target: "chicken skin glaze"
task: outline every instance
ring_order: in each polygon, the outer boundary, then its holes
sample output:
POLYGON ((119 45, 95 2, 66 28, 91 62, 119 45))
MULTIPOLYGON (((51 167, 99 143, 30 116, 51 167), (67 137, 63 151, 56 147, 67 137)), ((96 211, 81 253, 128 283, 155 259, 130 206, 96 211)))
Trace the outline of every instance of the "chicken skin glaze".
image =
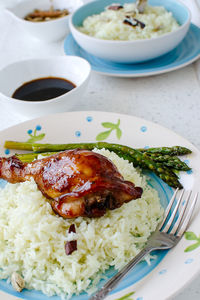
POLYGON ((4 179, 11 183, 23 182, 34 178, 38 188, 46 198, 50 199, 51 206, 54 212, 65 218, 73 218, 81 216, 92 217, 99 217, 104 215, 107 209, 114 209, 119 207, 125 203, 141 197, 143 188, 137 187, 131 182, 124 180, 122 176, 118 171, 115 165, 107 158, 99 154, 86 150, 75 149, 62 152, 40 159, 36 160, 31 163, 22 163, 15 155, 8 158, 0 158, 0 178, 4 179))

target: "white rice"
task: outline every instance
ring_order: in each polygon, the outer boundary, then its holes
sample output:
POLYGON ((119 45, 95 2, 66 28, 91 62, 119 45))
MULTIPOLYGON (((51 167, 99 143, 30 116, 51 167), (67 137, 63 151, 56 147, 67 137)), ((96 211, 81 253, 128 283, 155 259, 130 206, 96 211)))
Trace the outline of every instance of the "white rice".
POLYGON ((70 220, 66 220, 54 214, 49 204, 38 189, 34 181, 15 184, 7 184, 4 189, 0 189, 0 279, 6 279, 15 271, 22 275, 25 280, 26 288, 39 290, 50 296, 56 294, 62 298, 69 297, 74 293, 78 294, 84 291, 90 292, 94 291, 94 287, 102 277, 102 273, 112 265, 118 270, 123 266, 140 251, 150 234, 156 227, 162 216, 163 210, 160 204, 157 192, 147 184, 146 179, 127 161, 120 158, 114 153, 104 150, 95 151, 106 156, 112 160, 126 180, 134 182, 136 186, 140 186, 144 189, 142 198, 132 201, 113 211, 109 211, 102 218, 78 218, 70 220), (76 238, 78 250, 67 256, 64 249, 65 241, 76 238), (71 224, 76 224, 76 234, 68 234, 68 229, 71 224))
POLYGON ((146 6, 144 13, 139 13, 136 7, 136 3, 126 3, 122 9, 116 10, 111 10, 107 8, 102 13, 90 16, 85 19, 82 26, 77 28, 82 32, 88 35, 98 38, 108 40, 130 40, 147 39, 154 38, 159 36, 173 31, 179 28, 179 25, 173 16, 172 13, 167 11, 164 7, 160 6, 146 6), (145 24, 145 28, 141 28, 141 26, 131 26, 123 23, 127 15, 138 20, 145 24))

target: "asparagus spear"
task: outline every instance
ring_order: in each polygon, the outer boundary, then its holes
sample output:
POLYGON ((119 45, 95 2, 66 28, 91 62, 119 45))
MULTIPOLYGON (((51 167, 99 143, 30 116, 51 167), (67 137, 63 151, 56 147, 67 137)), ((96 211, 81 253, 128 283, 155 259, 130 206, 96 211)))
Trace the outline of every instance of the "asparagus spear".
POLYGON ((134 166, 138 166, 142 168, 148 169, 152 171, 160 177, 164 181, 169 185, 173 187, 177 187, 182 188, 182 186, 178 180, 177 175, 170 170, 163 166, 159 163, 155 162, 151 159, 139 151, 123 145, 106 143, 107 142, 98 142, 96 143, 91 143, 69 144, 32 144, 32 149, 36 152, 40 152, 63 151, 68 149, 72 149, 76 148, 83 149, 92 150, 95 148, 100 149, 104 148, 114 152, 118 154, 119 156, 129 160, 134 166))
MULTIPOLYGON (((74 149, 76 144, 78 149, 83 147, 81 146, 87 147, 84 145, 95 145, 99 144, 99 143, 69 144, 38 144, 40 143, 34 144, 27 142, 6 141, 4 145, 5 148, 12 149, 25 150, 32 151, 34 146, 34 151, 44 152, 49 151, 61 151, 65 150, 70 149, 71 145, 74 149)), ((138 151, 147 153, 153 155, 153 154, 158 155, 156 154, 164 155, 168 155, 172 156, 177 155, 183 155, 192 153, 193 152, 189 149, 185 147, 179 146, 174 146, 172 147, 167 147, 145 148, 141 148, 137 149, 138 151)), ((109 143, 103 142, 99 142, 102 143, 107 144, 109 143)), ((86 149, 90 149, 88 148, 83 148, 86 149)))
POLYGON ((192 153, 193 152, 189 149, 185 147, 179 146, 175 146, 171 147, 163 147, 149 148, 145 149, 143 148, 137 149, 141 152, 144 152, 154 154, 168 155, 172 156, 177 155, 184 155, 192 153))
POLYGON ((32 148, 32 144, 28 142, 24 142, 10 141, 5 141, 4 146, 4 147, 8 149, 23 150, 30 151, 34 150, 32 148))
POLYGON ((45 152, 41 153, 35 153, 31 152, 33 153, 18 154, 18 153, 14 155, 18 158, 23 162, 25 163, 25 162, 29 163, 33 161, 34 159, 38 159, 38 156, 41 155, 45 157, 45 156, 49 156, 54 154, 58 152, 49 152, 43 153, 45 152))
POLYGON ((38 154, 36 153, 27 153, 23 154, 16 154, 14 155, 24 163, 26 162, 29 163, 33 161, 33 160, 38 158, 38 154))
POLYGON ((147 158, 148 157, 153 160, 153 161, 162 163, 166 166, 172 168, 176 170, 184 171, 188 171, 192 169, 184 162, 177 157, 176 156, 164 155, 156 154, 152 154, 152 155, 145 152, 144 154, 147 158))
MULTIPOLYGON (((185 163, 186 162, 181 161, 178 157, 165 155, 154 156, 144 153, 144 156, 150 160, 152 160, 155 162, 161 163, 165 166, 169 167, 175 170, 184 171, 188 171, 192 169, 185 163)), ((43 152, 41 153, 31 153, 19 154, 15 154, 15 156, 19 158, 22 162, 32 162, 33 160, 38 158, 38 155, 48 156, 54 154, 58 152, 43 152)), ((115 151, 119 156, 130 161, 132 161, 132 159, 128 154, 120 152, 115 151)))
POLYGON ((141 154, 134 155, 130 155, 127 153, 111 150, 114 151, 117 155, 118 153, 118 156, 128 160, 130 162, 132 162, 135 167, 139 167, 138 166, 144 169, 148 169, 152 171, 153 172, 165 182, 170 186, 176 188, 182 188, 182 186, 178 180, 178 176, 171 170, 169 169, 165 166, 160 163, 155 162, 149 158, 148 158, 141 154))
POLYGON ((167 167, 171 168, 178 171, 188 171, 192 169, 184 162, 179 159, 180 158, 175 157, 171 160, 169 160, 162 163, 167 167))

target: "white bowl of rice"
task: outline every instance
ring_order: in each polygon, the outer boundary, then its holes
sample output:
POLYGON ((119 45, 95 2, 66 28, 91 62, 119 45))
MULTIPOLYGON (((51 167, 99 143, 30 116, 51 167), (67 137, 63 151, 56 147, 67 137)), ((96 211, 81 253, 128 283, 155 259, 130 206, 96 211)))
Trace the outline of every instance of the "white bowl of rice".
POLYGON ((143 12, 139 11, 136 4, 133 0, 121 0, 115 4, 112 0, 97 0, 86 4, 77 9, 72 15, 69 21, 70 29, 74 39, 83 49, 91 54, 100 58, 119 63, 135 63, 147 61, 158 57, 167 53, 172 50, 183 40, 187 33, 191 22, 191 14, 188 8, 181 3, 175 0, 166 0, 161 3, 159 0, 149 0, 143 12))

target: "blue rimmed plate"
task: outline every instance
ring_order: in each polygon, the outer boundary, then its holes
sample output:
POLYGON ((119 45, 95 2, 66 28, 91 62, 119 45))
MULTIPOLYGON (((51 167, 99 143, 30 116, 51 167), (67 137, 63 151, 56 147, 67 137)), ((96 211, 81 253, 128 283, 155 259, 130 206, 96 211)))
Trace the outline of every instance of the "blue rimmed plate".
POLYGON ((199 58, 200 58, 200 28, 193 24, 191 24, 188 32, 184 40, 173 50, 167 54, 158 58, 144 63, 134 64, 122 64, 110 62, 96 57, 91 55, 80 47, 73 38, 71 34, 67 36, 64 42, 64 50, 67 55, 73 55, 81 57, 87 60, 91 64, 92 70, 98 73, 111 76, 124 77, 142 77, 146 76, 155 75, 168 72, 179 69, 190 64, 199 58))
MULTIPOLYGON (((158 125, 142 119, 126 115, 104 112, 84 111, 82 112, 70 112, 51 115, 28 121, 12 127, 0 132, 0 156, 12 155, 15 151, 4 149, 3 144, 5 140, 13 140, 23 141, 59 143, 68 142, 74 143, 95 141, 99 134, 105 132, 104 122, 109 122, 113 124, 118 124, 122 134, 120 138, 116 136, 116 130, 112 130, 108 136, 104 136, 104 140, 110 142, 124 144, 134 147, 160 146, 164 145, 173 146, 175 143, 190 148, 194 153, 185 158, 188 164, 192 167, 192 172, 181 174, 181 181, 186 189, 199 190, 200 175, 199 175, 200 155, 199 151, 191 144, 183 138, 171 131, 158 125)), ((109 300, 116 300, 123 296, 130 300, 153 300, 157 299, 161 300, 169 298, 186 284, 200 271, 199 260, 200 247, 196 247, 192 251, 186 252, 184 251, 197 242, 183 238, 175 248, 168 252, 157 252, 157 258, 149 265, 145 262, 138 264, 109 296, 109 300)), ((11 286, 4 279, 0 283, 0 300, 6 299, 11 300, 16 298, 31 300, 60 300, 56 296, 49 298, 40 292, 25 289, 20 293, 14 292, 11 286)), ((159 193, 162 204, 165 208, 173 191, 153 174, 149 174, 150 178, 149 184, 153 186, 159 193)), ((199 235, 200 221, 196 212, 189 230, 192 232, 194 237, 199 235)), ((82 294, 71 299, 74 300, 88 300, 88 294, 82 294)), ((108 278, 115 272, 111 269, 106 274, 108 278)), ((1 180, 0 185, 6 184, 1 180)), ((199 203, 196 210, 199 211, 199 203)))

